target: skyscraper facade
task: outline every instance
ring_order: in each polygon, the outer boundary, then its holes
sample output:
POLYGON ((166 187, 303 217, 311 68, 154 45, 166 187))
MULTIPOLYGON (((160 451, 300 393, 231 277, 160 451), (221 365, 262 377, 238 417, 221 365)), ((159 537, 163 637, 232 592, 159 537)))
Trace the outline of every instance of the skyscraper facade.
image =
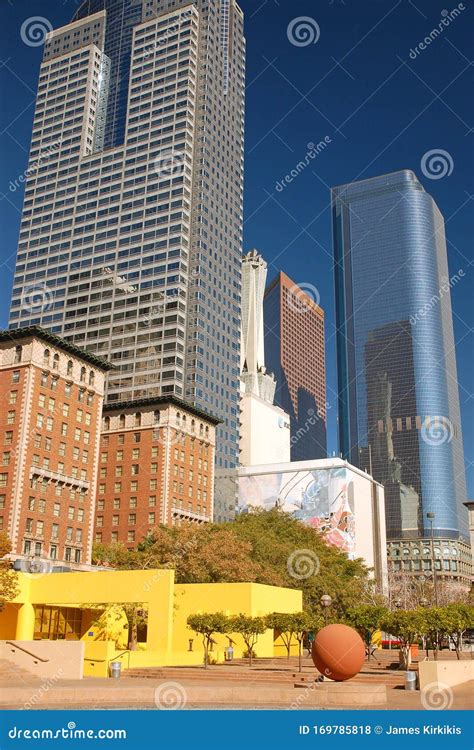
POLYGON ((322 309, 307 291, 297 285, 281 271, 267 288, 264 298, 265 351, 268 369, 274 374, 277 384, 274 402, 290 415, 291 433, 291 461, 326 458, 326 395, 324 313, 322 309))
POLYGON ((413 171, 402 171, 333 188, 332 194, 333 232, 335 271, 340 450, 343 456, 361 468, 368 470, 385 486, 387 536, 392 539, 426 538, 431 535, 448 540, 467 536, 466 491, 450 292, 452 286, 462 279, 463 270, 449 277, 443 217, 432 197, 425 192, 413 171))
POLYGON ((39 324, 87 351, 106 357, 117 367, 107 381, 107 402, 175 395, 220 418, 217 466, 232 468, 238 463, 240 332, 245 47, 242 12, 234 0, 188 3, 183 0, 85 0, 69 25, 48 34, 41 68, 11 307, 10 328, 39 324))

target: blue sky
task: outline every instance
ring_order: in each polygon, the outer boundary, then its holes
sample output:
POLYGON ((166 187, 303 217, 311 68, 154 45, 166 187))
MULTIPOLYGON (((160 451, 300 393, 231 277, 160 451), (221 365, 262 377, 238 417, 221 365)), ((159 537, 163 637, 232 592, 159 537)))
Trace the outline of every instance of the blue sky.
MULTIPOLYGON (((446 220, 450 272, 465 271, 461 281, 451 290, 467 473, 471 498, 474 494, 474 425, 472 308, 474 184, 472 104, 473 67, 471 63, 474 21, 474 3, 425 0, 241 0, 246 19, 247 51, 247 95, 245 186, 245 248, 257 247, 269 263, 269 276, 281 268, 298 283, 316 288, 326 315, 329 451, 336 451, 336 389, 333 291, 329 189, 334 185, 404 168, 413 169, 436 201, 446 220), (326 139, 326 146, 302 173, 281 191, 275 186, 307 155, 308 145, 326 139), (451 174, 424 176, 421 166, 425 153, 442 150, 451 174), (419 45, 435 29, 442 29, 429 45, 419 45)), ((1 83, 2 90, 0 201, 2 232, 0 287, 0 326, 6 327, 22 198, 21 186, 13 190, 10 185, 26 170, 37 79, 43 47, 23 43, 20 30, 25 21, 37 15, 57 28, 70 20, 78 5, 77 0, 3 0, 1 83)))

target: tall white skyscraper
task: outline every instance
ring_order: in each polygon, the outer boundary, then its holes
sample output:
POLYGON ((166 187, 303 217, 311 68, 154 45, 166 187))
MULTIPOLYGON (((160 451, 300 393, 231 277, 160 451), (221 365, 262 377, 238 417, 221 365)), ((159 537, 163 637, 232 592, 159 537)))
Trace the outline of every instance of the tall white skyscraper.
POLYGON ((245 49, 242 12, 234 0, 88 0, 83 2, 71 23, 48 34, 40 75, 11 308, 10 328, 39 324, 80 347, 109 359, 117 368, 109 376, 106 396, 109 402, 174 394, 219 417, 217 467, 232 468, 238 463, 242 222, 245 49))

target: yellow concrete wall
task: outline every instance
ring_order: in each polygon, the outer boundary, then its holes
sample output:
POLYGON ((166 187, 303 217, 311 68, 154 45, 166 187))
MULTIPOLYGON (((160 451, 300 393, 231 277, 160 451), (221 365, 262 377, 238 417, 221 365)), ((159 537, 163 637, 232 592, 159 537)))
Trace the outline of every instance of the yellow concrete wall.
MULTIPOLYGON (((202 640, 186 626, 187 617, 192 613, 222 611, 229 616, 241 613, 254 616, 263 616, 272 612, 294 612, 302 610, 302 593, 296 590, 251 583, 189 584, 174 585, 174 571, 166 570, 132 571, 106 571, 67 573, 44 575, 19 575, 20 593, 15 600, 21 606, 8 605, 0 616, 0 634, 14 633, 16 638, 33 639, 34 622, 33 605, 68 606, 81 608, 94 604, 109 604, 132 603, 142 604, 148 611, 148 628, 146 650, 138 650, 126 657, 118 657, 131 666, 190 665, 202 663, 203 653, 202 640), (189 639, 193 639, 193 651, 189 652, 189 639)), ((82 639, 86 644, 84 675, 106 676, 108 664, 119 652, 118 647, 126 647, 127 632, 123 618, 117 623, 122 635, 122 640, 109 632, 101 632, 91 623, 96 614, 84 610, 82 625, 82 639)), ((271 657, 280 650, 274 643, 273 632, 269 630, 258 639, 255 650, 258 657, 271 657)), ((212 661, 224 662, 224 650, 230 644, 224 635, 216 635, 216 644, 210 656, 212 661)), ((239 659, 247 648, 240 636, 234 634, 234 656, 239 659)))
MULTIPOLYGON (((302 593, 296 590, 251 583, 220 583, 216 584, 175 584, 175 603, 173 615, 173 630, 172 651, 173 655, 180 654, 184 664, 196 663, 196 651, 201 655, 198 663, 202 662, 203 656, 202 638, 187 627, 187 618, 190 614, 223 611, 228 617, 242 613, 253 616, 263 616, 275 611, 284 612, 296 612, 302 610, 302 593), (189 638, 193 638, 193 652, 188 652, 189 638)), ((274 657, 273 631, 269 630, 258 638, 254 651, 258 657, 274 657)), ((210 654, 211 661, 222 662, 229 642, 225 635, 215 634, 216 644, 210 654)), ((245 641, 237 634, 230 634, 234 642, 234 658, 241 658, 246 650, 245 641)))
POLYGON ((172 616, 174 581, 174 570, 107 571, 64 573, 55 573, 48 575, 31 575, 19 574, 20 593, 14 601, 24 603, 22 627, 20 633, 17 626, 16 638, 33 639, 33 633, 27 608, 35 604, 42 604, 56 606, 84 607, 88 604, 115 603, 142 603, 148 610, 148 648, 168 654, 171 648, 172 628, 172 616))

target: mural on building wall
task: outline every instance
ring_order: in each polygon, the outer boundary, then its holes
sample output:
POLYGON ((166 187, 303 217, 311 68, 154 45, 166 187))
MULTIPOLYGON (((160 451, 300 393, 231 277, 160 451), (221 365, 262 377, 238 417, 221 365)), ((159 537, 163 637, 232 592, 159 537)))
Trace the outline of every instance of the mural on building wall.
POLYGON ((261 507, 267 510, 278 507, 311 526, 317 528, 325 537, 327 542, 346 552, 350 558, 354 557, 355 545, 354 488, 346 468, 334 468, 306 471, 277 473, 239 477, 239 509, 242 513, 250 507, 261 507))

